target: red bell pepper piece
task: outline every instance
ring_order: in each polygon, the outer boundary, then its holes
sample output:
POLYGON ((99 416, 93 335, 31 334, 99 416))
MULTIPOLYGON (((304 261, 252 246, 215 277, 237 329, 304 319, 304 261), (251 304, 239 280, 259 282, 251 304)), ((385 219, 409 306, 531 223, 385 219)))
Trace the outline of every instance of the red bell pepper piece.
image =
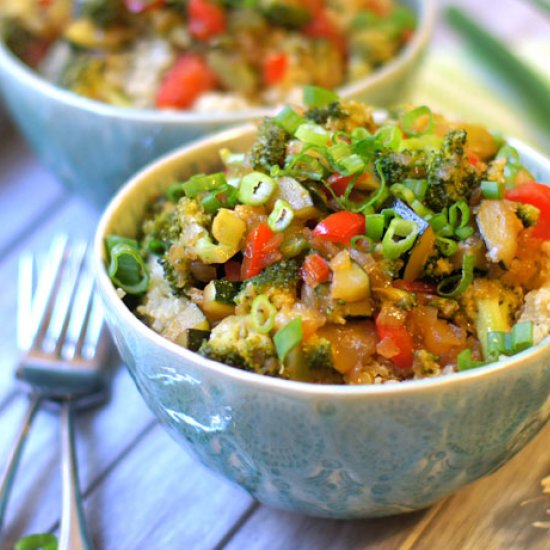
POLYGON ((398 351, 395 355, 389 358, 395 365, 398 369, 411 369, 413 362, 413 341, 411 336, 407 329, 404 325, 395 326, 385 325, 381 323, 378 316, 375 321, 376 331, 379 340, 389 339, 394 346, 398 351))
POLYGON ((330 41, 339 52, 343 55, 345 55, 347 48, 346 40, 344 36, 340 31, 333 23, 328 16, 326 11, 322 9, 318 9, 313 15, 312 20, 304 27, 303 32, 306 36, 313 38, 321 38, 330 41))
POLYGON ((317 237, 334 243, 349 244, 351 238, 357 235, 361 235, 365 233, 365 217, 361 214, 345 211, 340 211, 330 215, 326 218, 317 224, 312 233, 313 237, 317 237))
POLYGON ((215 76, 202 57, 196 54, 183 54, 176 62, 173 66, 166 74, 159 88, 156 98, 156 105, 160 108, 190 108, 197 98, 204 93, 214 88, 216 84, 216 80, 215 76))
POLYGON ((265 222, 260 222, 248 235, 246 241, 241 271, 241 279, 245 280, 259 274, 264 268, 278 260, 280 256, 277 252, 280 245, 283 239, 283 235, 274 233, 265 222))
POLYGON ((272 86, 281 82, 284 78, 288 68, 288 56, 282 52, 268 56, 263 63, 263 81, 265 85, 272 86))
POLYGON ((538 238, 546 240, 550 239, 550 187, 541 183, 533 182, 526 182, 514 188, 510 189, 505 192, 505 198, 509 200, 532 205, 540 210, 540 215, 537 224, 534 226, 532 236, 538 238))
POLYGON ((330 281, 331 270, 324 258, 317 254, 309 254, 304 260, 301 271, 302 278, 306 284, 313 288, 322 283, 330 281))
POLYGON ((345 193, 350 182, 355 179, 356 183, 366 182, 370 177, 368 173, 364 172, 364 173, 358 176, 354 175, 346 176, 336 173, 331 175, 327 180, 327 184, 333 191, 337 196, 341 196, 345 193))
POLYGON ((226 27, 226 15, 224 9, 219 5, 208 0, 190 0, 187 9, 189 20, 189 31, 193 38, 202 41, 206 41, 212 37, 222 33, 226 27))

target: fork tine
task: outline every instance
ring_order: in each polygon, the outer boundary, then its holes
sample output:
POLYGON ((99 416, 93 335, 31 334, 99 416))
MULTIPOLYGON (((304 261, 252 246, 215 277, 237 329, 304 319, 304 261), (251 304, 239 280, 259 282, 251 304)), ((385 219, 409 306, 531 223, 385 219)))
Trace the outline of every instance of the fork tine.
POLYGON ((65 341, 67 328, 74 311, 73 305, 83 267, 83 263, 86 251, 86 243, 80 243, 67 250, 67 257, 63 271, 61 275, 61 279, 52 312, 43 347, 46 351, 54 354, 59 358, 65 341))
POLYGON ((88 327, 83 339, 82 354, 84 358, 89 360, 93 359, 96 354, 102 351, 100 340, 106 333, 104 329, 104 318, 102 305, 98 295, 94 291, 91 308, 88 321, 88 327))
POLYGON ((18 348, 23 351, 29 348, 32 340, 32 335, 28 328, 31 326, 32 314, 32 302, 34 286, 34 259, 31 253, 26 253, 20 257, 18 269, 17 320, 17 340, 18 348))
POLYGON ((68 240, 66 235, 62 235, 55 238, 50 249, 49 254, 51 260, 46 265, 43 272, 40 276, 40 281, 33 300, 33 307, 31 339, 30 349, 36 349, 43 339, 50 319, 52 308, 63 268, 66 249, 68 240))
POLYGON ((84 330, 87 326, 92 297, 93 287, 93 279, 84 265, 83 267, 77 289, 73 304, 73 312, 67 332, 65 340, 65 344, 61 353, 63 358, 67 359, 71 359, 81 354, 84 330))

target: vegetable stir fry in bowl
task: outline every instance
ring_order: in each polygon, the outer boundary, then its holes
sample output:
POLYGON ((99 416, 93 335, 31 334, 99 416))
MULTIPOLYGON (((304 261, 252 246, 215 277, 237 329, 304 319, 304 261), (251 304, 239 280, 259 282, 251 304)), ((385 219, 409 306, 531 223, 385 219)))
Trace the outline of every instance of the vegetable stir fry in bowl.
POLYGON ((255 0, 249 1, 201 0, 86 0, 78 3, 68 0, 42 1, 12 3, 0 9, 6 20, 6 43, 15 54, 55 83, 85 97, 116 105, 149 108, 193 109, 204 112, 245 109, 255 105, 271 105, 285 100, 305 83, 332 88, 362 79, 395 58, 409 41, 416 29, 416 15, 410 7, 395 0, 255 0))
POLYGON ((176 151, 137 174, 110 203, 98 227, 93 251, 97 282, 113 337, 142 397, 168 432, 208 467, 241 486, 262 503, 313 516, 348 518, 381 516, 420 509, 495 470, 526 445, 550 417, 550 373, 548 260, 548 190, 536 182, 550 181, 550 162, 518 141, 504 142, 478 126, 450 122, 422 107, 404 109, 376 122, 369 107, 335 98, 329 93, 309 90, 307 109, 287 108, 261 125, 230 130, 176 151))
POLYGON ((402 108, 377 124, 369 106, 340 100, 333 92, 315 87, 305 87, 306 110, 288 106, 262 123, 251 147, 247 152, 220 151, 224 169, 173 182, 149 204, 137 241, 125 235, 107 236, 109 273, 116 287, 131 297, 137 316, 161 335, 205 357, 237 368, 284 379, 333 384, 376 384, 436 376, 486 365, 525 350, 550 333, 550 187, 534 181, 513 147, 480 126, 448 121, 425 106, 402 108))

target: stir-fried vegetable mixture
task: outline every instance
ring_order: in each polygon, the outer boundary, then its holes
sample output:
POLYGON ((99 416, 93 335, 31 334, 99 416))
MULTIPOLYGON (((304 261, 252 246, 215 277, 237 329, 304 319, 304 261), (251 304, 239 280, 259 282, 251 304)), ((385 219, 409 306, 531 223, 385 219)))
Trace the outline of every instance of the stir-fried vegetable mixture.
POLYGON ((517 151, 481 126, 448 121, 425 106, 401 109, 377 125, 368 106, 340 100, 333 92, 308 86, 305 91, 306 110, 288 106, 260 126, 252 148, 246 154, 220 151, 225 170, 174 183, 150 208, 139 242, 114 236, 107 240, 110 274, 116 286, 138 297, 137 315, 162 335, 204 356, 235 367, 282 378, 323 383, 377 383, 426 377, 478 367, 523 350, 546 337, 550 329, 550 187, 537 182, 522 164, 517 151))
POLYGON ((21 0, 0 6, 0 15, 5 21, 5 36, 8 46, 21 58, 60 85, 89 98, 124 106, 210 110, 234 110, 256 104, 273 104, 287 99, 305 83, 332 88, 362 77, 394 58, 409 39, 415 29, 415 17, 410 9, 391 0, 81 0, 21 0))

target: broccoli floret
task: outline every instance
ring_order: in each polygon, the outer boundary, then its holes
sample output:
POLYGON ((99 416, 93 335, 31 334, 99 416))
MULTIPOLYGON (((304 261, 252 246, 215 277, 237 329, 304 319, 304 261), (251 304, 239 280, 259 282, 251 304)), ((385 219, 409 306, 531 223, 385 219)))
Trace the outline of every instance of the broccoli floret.
POLYGON ((435 307, 438 311, 438 316, 445 319, 449 320, 453 320, 455 316, 458 312, 460 308, 459 304, 456 300, 448 298, 438 296, 434 296, 429 299, 428 306, 435 307))
POLYGON ((173 294, 177 296, 184 295, 186 289, 191 281, 191 277, 186 263, 181 260, 177 261, 171 260, 169 254, 167 253, 157 259, 158 263, 162 267, 164 278, 170 287, 173 294))
POLYGON ((263 171, 269 173, 272 166, 278 166, 282 168, 285 162, 287 144, 291 137, 289 133, 281 127, 271 117, 266 117, 258 130, 257 136, 248 157, 251 165, 255 170, 263 171))
POLYGON ((464 130, 451 130, 445 138, 441 152, 433 152, 427 167, 426 175, 428 186, 425 197, 425 202, 428 207, 437 212, 459 200, 468 200, 475 188, 479 186, 482 176, 482 170, 468 161, 464 154, 464 149, 468 133, 464 130))
POLYGON ((334 361, 332 345, 328 339, 314 335, 304 342, 302 348, 302 358, 309 381, 313 382, 341 384, 343 381, 342 375, 334 369, 334 361))
POLYGON ((309 369, 333 369, 334 363, 332 352, 332 345, 329 340, 315 335, 307 340, 302 346, 304 361, 309 369))
POLYGON ((517 217, 519 218, 525 228, 531 227, 537 224, 540 216, 540 210, 536 207, 529 204, 517 203, 516 212, 517 217))
POLYGON ((495 359, 489 353, 487 337, 489 332, 509 332, 523 303, 522 292, 520 288, 513 289, 504 286, 500 281, 492 279, 474 279, 473 282, 458 299, 469 321, 473 323, 478 339, 481 344, 485 360, 495 359))
POLYGON ((291 305, 296 301, 297 286, 300 279, 299 266, 298 261, 291 259, 279 262, 268 267, 258 275, 249 279, 243 283, 243 287, 235 299, 238 313, 247 313, 255 297, 261 294, 265 294, 276 308, 279 309, 286 305, 291 305))
POLYGON ((117 21, 123 12, 122 9, 123 6, 121 0, 87 0, 83 3, 82 10, 82 15, 91 19, 96 24, 101 27, 105 27, 117 21))
POLYGON ((437 376, 441 374, 442 369, 438 361, 440 359, 435 355, 430 353, 426 350, 422 349, 414 352, 413 366, 412 369, 416 377, 423 378, 431 376, 437 376))
POLYGON ((154 248, 156 254, 159 249, 168 250, 171 244, 178 240, 181 228, 177 211, 174 204, 169 202, 165 202, 157 207, 159 211, 146 219, 142 227, 144 235, 144 246, 149 249, 154 248), (155 245, 151 246, 153 242, 155 245))
POLYGON ((244 315, 231 315, 222 320, 212 331, 209 339, 202 344, 199 349, 199 354, 214 360, 232 366, 262 374, 275 375, 280 369, 273 342, 270 336, 252 330, 249 325, 248 316, 244 315))
POLYGON ((406 311, 410 311, 416 306, 417 302, 414 294, 398 288, 390 287, 385 287, 381 288, 377 288, 373 289, 373 295, 382 302, 390 303, 398 308, 406 311))
POLYGON ((308 110, 305 114, 306 118, 318 124, 322 125, 327 123, 331 119, 340 119, 345 118, 349 116, 346 112, 342 110, 341 104, 338 102, 332 102, 327 107, 319 108, 312 108, 308 110))
POLYGON ((451 261, 447 258, 438 254, 434 254, 428 258, 424 266, 424 275, 428 278, 434 281, 440 281, 454 272, 455 268, 451 261))
POLYGON ((406 150, 397 152, 390 149, 385 149, 376 152, 376 164, 381 171, 385 179, 387 185, 401 182, 408 178, 421 178, 425 176, 427 160, 425 153, 420 151, 410 151, 406 150))

